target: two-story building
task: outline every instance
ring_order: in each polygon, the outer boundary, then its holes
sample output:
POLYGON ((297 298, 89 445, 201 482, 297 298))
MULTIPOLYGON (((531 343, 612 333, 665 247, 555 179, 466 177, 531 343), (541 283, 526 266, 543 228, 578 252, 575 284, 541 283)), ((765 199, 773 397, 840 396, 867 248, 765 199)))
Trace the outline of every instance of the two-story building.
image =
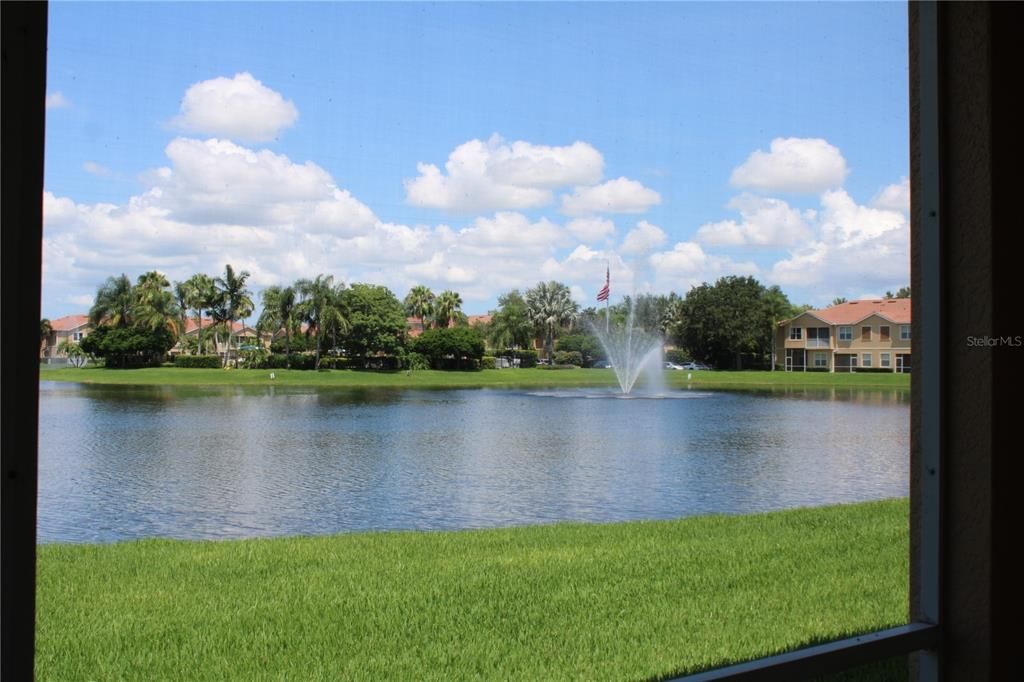
POLYGON ((76 314, 62 317, 51 321, 51 330, 49 335, 42 341, 40 349, 40 358, 48 361, 52 359, 65 358, 64 354, 58 351, 58 347, 65 341, 77 344, 92 330, 87 314, 76 314))
POLYGON ((775 365, 788 371, 805 371, 809 370, 850 372, 865 369, 909 373, 911 369, 911 299, 869 299, 847 302, 819 310, 811 310, 779 323, 776 330, 775 365))

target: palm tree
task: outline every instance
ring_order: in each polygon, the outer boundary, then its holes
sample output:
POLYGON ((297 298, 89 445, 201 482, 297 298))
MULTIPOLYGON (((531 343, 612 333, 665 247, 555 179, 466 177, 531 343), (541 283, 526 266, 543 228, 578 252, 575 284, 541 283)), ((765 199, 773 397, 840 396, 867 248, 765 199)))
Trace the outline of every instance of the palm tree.
POLYGON ((234 323, 238 320, 252 314, 254 307, 249 291, 245 285, 250 274, 246 271, 242 271, 236 274, 231 265, 226 263, 224 277, 219 277, 214 280, 218 292, 222 298, 224 311, 228 324, 228 341, 224 364, 227 365, 234 336, 234 323))
POLYGON ((203 354, 203 329, 202 325, 203 313, 216 306, 218 302, 218 294, 213 279, 206 274, 198 273, 189 278, 185 283, 188 298, 187 307, 195 311, 198 331, 198 344, 197 349, 199 354, 203 354))
POLYGON ((263 310, 258 323, 258 327, 270 329, 272 334, 282 327, 284 328, 286 345, 286 369, 290 369, 290 338, 296 312, 296 290, 292 287, 269 286, 262 293, 263 310))
POLYGON ((133 309, 134 325, 152 330, 164 327, 176 338, 185 330, 180 326, 182 311, 176 304, 174 295, 169 289, 170 283, 164 275, 154 270, 139 276, 134 291, 135 303, 133 309))
POLYGON ((434 312, 435 322, 446 327, 452 326, 453 322, 461 311, 462 301, 461 297, 458 293, 451 290, 445 290, 438 295, 434 304, 434 312))
POLYGON ((51 321, 47 318, 42 318, 40 322, 40 354, 44 349, 53 330, 51 321))
POLYGON ((179 325, 180 331, 180 335, 184 337, 187 326, 187 319, 189 304, 189 290, 186 282, 175 282, 173 288, 174 301, 179 311, 180 317, 179 325))
POLYGON ((435 296, 429 288, 423 285, 418 285, 413 287, 403 301, 407 315, 419 318, 420 321, 421 331, 425 331, 427 319, 434 314, 434 308, 435 296))
POLYGON ((310 330, 315 330, 316 345, 315 350, 315 368, 319 370, 321 345, 324 335, 332 331, 346 333, 349 328, 349 324, 343 313, 339 295, 344 285, 334 286, 332 275, 319 275, 313 280, 300 280, 294 285, 302 297, 295 309, 301 319, 307 323, 310 330))
POLYGON ((568 287, 561 283, 554 281, 540 283, 526 292, 526 302, 530 316, 535 325, 544 332, 546 357, 550 360, 553 356, 554 339, 560 329, 571 325, 577 318, 579 314, 579 306, 572 298, 568 287))
POLYGON ((133 318, 133 310, 135 306, 135 294, 130 279, 123 273, 120 277, 109 277, 97 292, 95 301, 89 312, 89 322, 94 327, 104 324, 116 327, 127 327, 131 325, 133 318))

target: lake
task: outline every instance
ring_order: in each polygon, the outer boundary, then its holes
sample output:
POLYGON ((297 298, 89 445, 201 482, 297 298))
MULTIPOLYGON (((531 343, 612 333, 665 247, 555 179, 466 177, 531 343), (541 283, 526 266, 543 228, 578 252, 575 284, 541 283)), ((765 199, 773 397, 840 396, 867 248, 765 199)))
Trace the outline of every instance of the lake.
POLYGON ((97 386, 43 381, 40 385, 38 536, 40 542, 106 542, 149 537, 212 539, 406 529, 458 529, 573 521, 599 522, 672 518, 711 513, 741 513, 905 496, 909 487, 909 392, 845 389, 754 392, 672 391, 659 398, 620 399, 609 389, 549 390, 361 390, 97 386))

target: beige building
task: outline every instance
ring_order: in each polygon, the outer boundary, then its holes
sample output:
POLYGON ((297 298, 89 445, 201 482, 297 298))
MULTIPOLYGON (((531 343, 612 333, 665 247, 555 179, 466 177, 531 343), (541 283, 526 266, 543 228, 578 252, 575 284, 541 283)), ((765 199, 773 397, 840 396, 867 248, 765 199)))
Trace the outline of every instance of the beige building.
POLYGON ((93 329, 88 320, 88 315, 81 314, 62 317, 51 321, 51 333, 41 342, 40 353, 40 358, 45 360, 67 357, 58 351, 58 347, 65 341, 78 344, 93 329))
POLYGON ((860 370, 880 370, 909 373, 911 369, 911 299, 869 299, 847 302, 820 310, 811 310, 779 323, 775 333, 775 364, 787 371, 805 371, 854 372, 860 370))

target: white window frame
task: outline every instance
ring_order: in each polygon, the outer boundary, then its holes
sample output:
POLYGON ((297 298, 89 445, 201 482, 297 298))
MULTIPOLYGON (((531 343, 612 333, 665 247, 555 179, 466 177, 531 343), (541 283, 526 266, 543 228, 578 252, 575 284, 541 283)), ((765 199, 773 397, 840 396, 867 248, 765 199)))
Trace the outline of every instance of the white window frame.
POLYGON ((841 341, 853 341, 853 326, 839 326, 838 339, 841 341))
POLYGON ((802 327, 791 327, 790 332, 789 339, 791 340, 798 341, 803 340, 802 327))
POLYGON ((900 340, 904 341, 911 340, 911 325, 900 325, 900 340))
POLYGON ((880 367, 885 368, 892 368, 891 359, 891 352, 881 352, 880 355, 880 367))
POLYGON ((861 367, 866 368, 872 368, 872 354, 869 352, 863 352, 862 355, 861 367))

